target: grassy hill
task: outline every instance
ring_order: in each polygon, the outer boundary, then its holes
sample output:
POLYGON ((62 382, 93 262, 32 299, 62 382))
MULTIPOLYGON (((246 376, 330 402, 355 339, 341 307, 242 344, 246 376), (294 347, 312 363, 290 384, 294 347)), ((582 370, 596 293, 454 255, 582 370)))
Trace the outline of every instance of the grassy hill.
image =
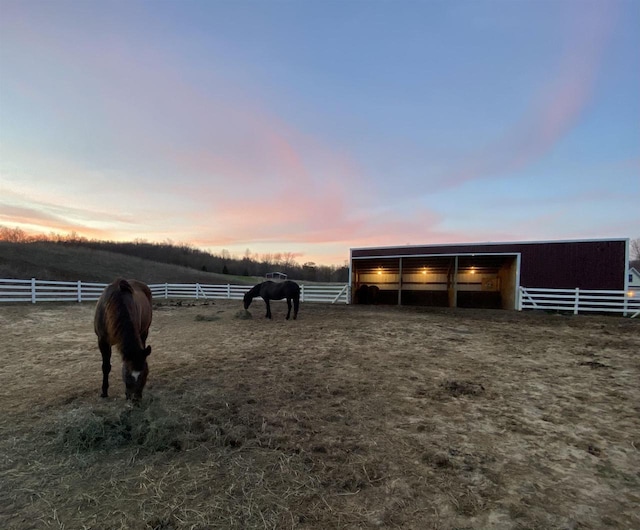
POLYGON ((133 257, 118 253, 79 247, 60 245, 49 242, 22 243, 0 242, 0 278, 56 280, 109 282, 117 277, 134 278, 150 283, 168 283, 252 284, 262 280, 252 277, 217 274, 169 264, 133 257))

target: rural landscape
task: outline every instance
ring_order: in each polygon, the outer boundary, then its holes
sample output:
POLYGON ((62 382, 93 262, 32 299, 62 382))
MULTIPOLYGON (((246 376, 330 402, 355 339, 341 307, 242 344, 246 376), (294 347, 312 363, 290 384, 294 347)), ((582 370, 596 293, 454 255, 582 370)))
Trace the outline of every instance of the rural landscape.
MULTIPOLYGON (((512 529, 627 529, 640 527, 640 390, 640 321, 618 317, 561 315, 548 313, 302 303, 298 320, 285 321, 286 303, 272 302, 273 320, 264 319, 264 304, 256 299, 247 314, 238 300, 155 301, 150 335, 149 379, 140 403, 126 402, 117 352, 112 359, 110 398, 100 398, 101 362, 93 327, 94 304, 5 304, 0 307, 0 459, 0 527, 9 529, 56 528, 144 529, 275 528, 318 529, 395 528, 451 530, 512 529)), ((120 268, 134 272, 135 266, 120 255, 120 268)))
POLYGON ((640 0, 486 0, 414 1, 172 0, 84 1, 0 0, 0 530, 640 530, 640 75, 640 0))

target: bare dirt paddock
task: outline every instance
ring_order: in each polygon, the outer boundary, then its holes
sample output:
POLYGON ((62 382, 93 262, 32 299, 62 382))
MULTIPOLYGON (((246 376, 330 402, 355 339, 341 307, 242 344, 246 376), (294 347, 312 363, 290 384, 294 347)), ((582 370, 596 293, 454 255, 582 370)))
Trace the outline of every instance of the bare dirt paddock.
POLYGON ((274 304, 274 321, 265 321, 263 302, 253 302, 253 319, 240 319, 240 302, 219 301, 212 305, 157 305, 149 339, 152 348, 149 382, 140 406, 125 403, 118 358, 114 356, 110 399, 100 399, 101 362, 92 328, 93 305, 0 306, 0 528, 131 529, 283 528, 316 529, 352 528, 467 529, 638 529, 640 520, 640 321, 611 317, 580 317, 493 311, 465 311, 303 304, 297 321, 284 321, 285 305, 274 304))

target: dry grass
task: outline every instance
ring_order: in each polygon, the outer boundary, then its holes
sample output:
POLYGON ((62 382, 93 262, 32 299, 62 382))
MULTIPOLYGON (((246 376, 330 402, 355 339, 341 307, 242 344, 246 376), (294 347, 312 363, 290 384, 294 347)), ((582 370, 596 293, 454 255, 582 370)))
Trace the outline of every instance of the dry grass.
POLYGON ((186 267, 167 264, 112 252, 81 247, 73 247, 46 242, 30 243, 13 243, 0 241, 0 278, 29 279, 33 277, 44 280, 111 282, 115 277, 135 278, 148 283, 158 283, 251 284, 258 283, 261 279, 239 276, 233 276, 201 271, 186 267))
POLYGON ((493 311, 451 311, 303 304, 298 321, 284 321, 284 305, 274 304, 274 321, 262 319, 263 306, 252 307, 255 317, 247 318, 237 301, 206 305, 156 306, 149 342, 153 347, 148 385, 139 407, 125 402, 117 361, 113 363, 110 400, 99 399, 100 359, 91 326, 93 308, 89 305, 0 306, 0 528, 118 528, 135 529, 278 528, 563 529, 639 528, 640 493, 640 359, 640 321, 593 317, 576 318, 493 311))

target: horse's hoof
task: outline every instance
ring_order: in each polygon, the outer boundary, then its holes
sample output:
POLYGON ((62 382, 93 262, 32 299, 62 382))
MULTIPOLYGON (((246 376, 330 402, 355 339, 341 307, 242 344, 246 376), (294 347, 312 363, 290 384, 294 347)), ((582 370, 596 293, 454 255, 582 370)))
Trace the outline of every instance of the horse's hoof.
POLYGON ((101 395, 102 398, 108 398, 108 394, 103 392, 101 395))

